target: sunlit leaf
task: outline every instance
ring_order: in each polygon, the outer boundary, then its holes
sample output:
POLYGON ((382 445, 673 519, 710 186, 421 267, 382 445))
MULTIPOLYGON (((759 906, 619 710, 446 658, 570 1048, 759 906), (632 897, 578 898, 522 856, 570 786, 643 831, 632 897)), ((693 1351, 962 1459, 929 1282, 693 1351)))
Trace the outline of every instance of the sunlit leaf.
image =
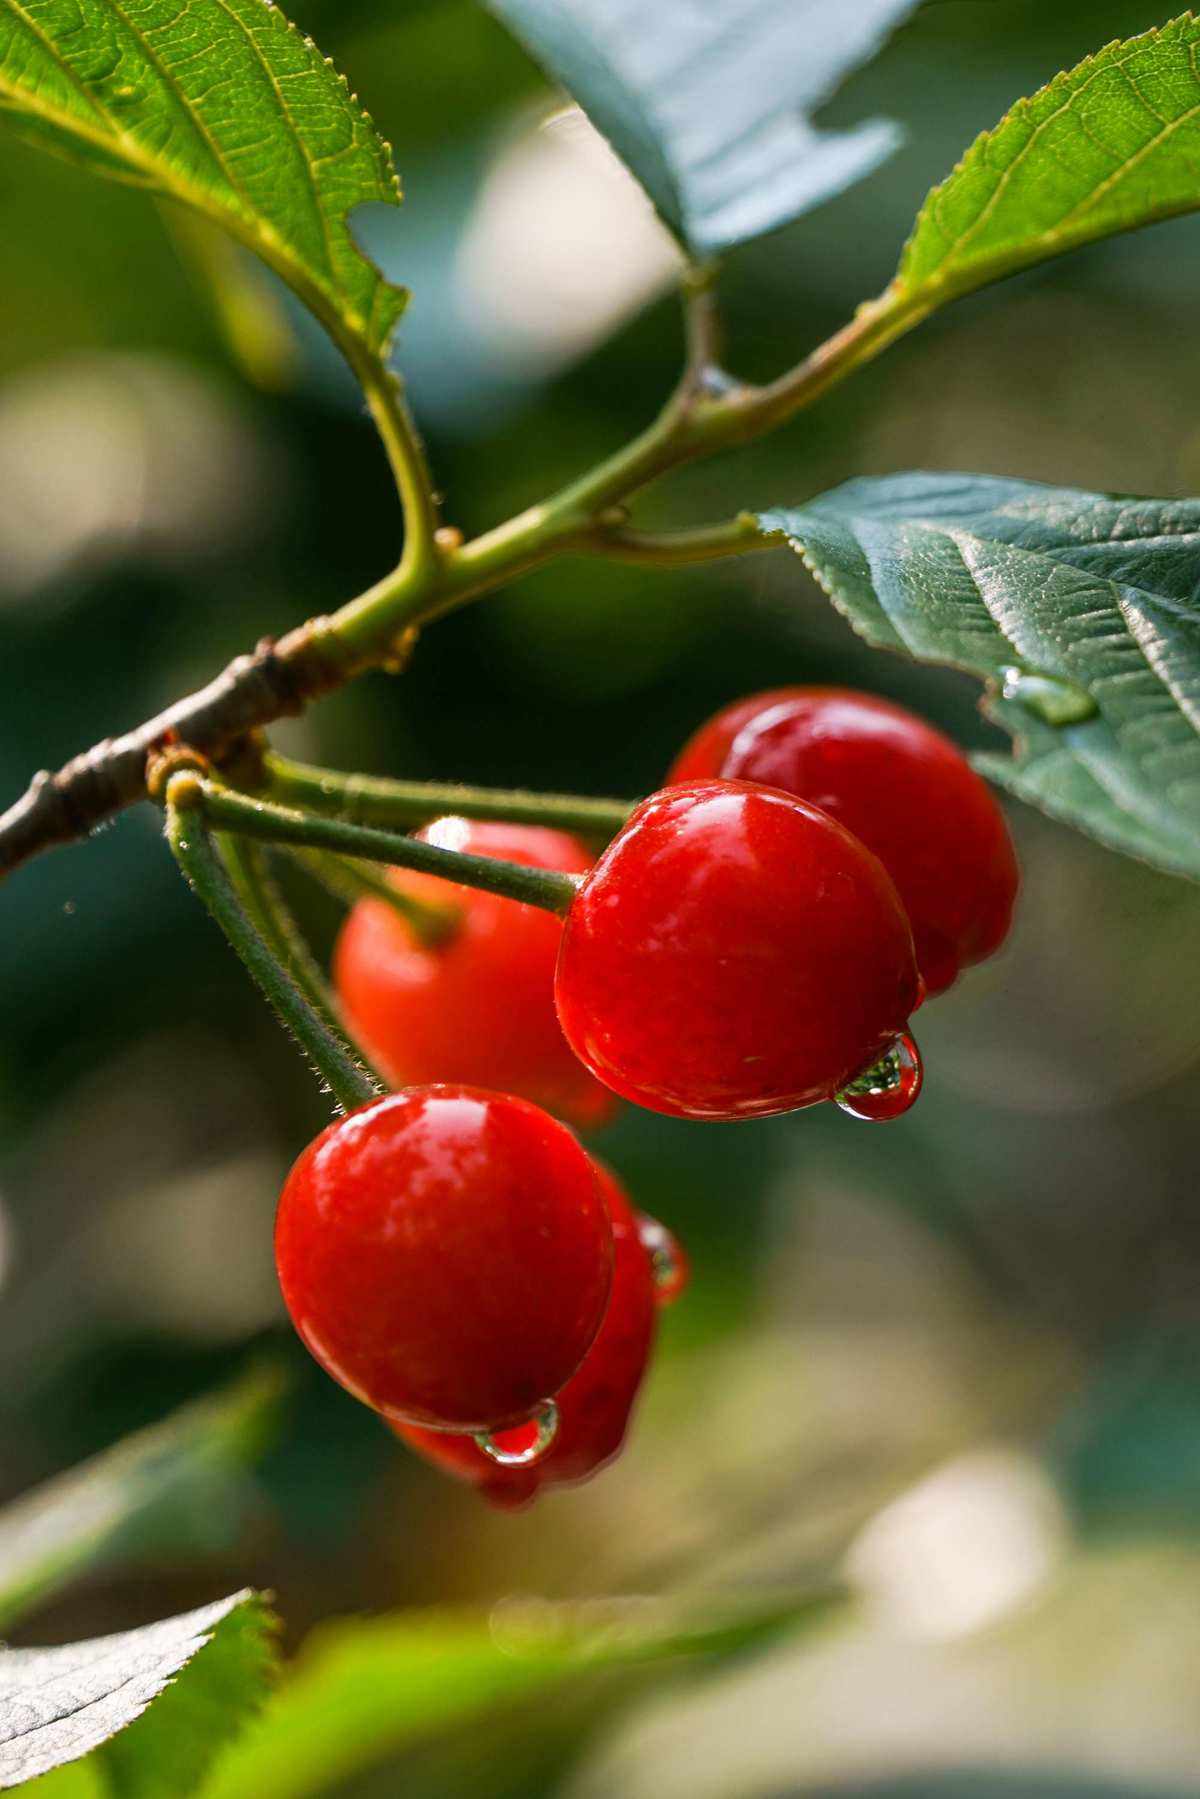
POLYGON ((917 473, 854 481, 802 507, 763 514, 763 529, 785 536, 857 631, 873 644, 969 671, 990 683, 989 713, 1017 739, 1016 759, 992 754, 976 759, 989 775, 1018 795, 1116 848, 1169 870, 1200 879, 1200 501, 1111 497, 990 477, 917 473))
POLYGON ((892 296, 930 308, 1015 271, 1091 241, 1193 210, 1200 204, 1200 21, 1189 12, 1156 30, 1104 48, 1027 99, 1018 102, 995 129, 980 136, 948 179, 929 195, 903 256, 892 296))
POLYGON ((347 223, 349 211, 364 201, 398 202, 399 192, 390 152, 335 70, 272 4, 252 0, 0 0, 0 114, 25 136, 103 173, 144 185, 204 212, 265 259, 348 349, 382 354, 406 299, 361 253, 347 223))
POLYGON ((439 1612, 340 1623, 315 1632, 288 1679, 257 1722, 221 1759, 204 1789, 204 1799, 295 1799, 328 1791, 333 1783, 396 1752, 412 1742, 468 1727, 495 1707, 554 1692, 603 1670, 733 1652, 785 1630, 825 1619, 836 1597, 827 1591, 816 1594, 694 1598, 688 1601, 633 1598, 578 1603, 508 1602, 487 1615, 439 1612))
POLYGON ((491 6, 590 116, 643 186, 664 221, 692 254, 703 259, 785 224, 870 172, 896 148, 900 131, 888 121, 874 120, 847 131, 818 131, 808 118, 850 70, 872 56, 887 35, 913 8, 917 0, 855 0, 854 5, 832 6, 825 0, 723 0, 721 7, 682 0, 489 0, 491 6))
POLYGON ((244 1591, 209 1606, 117 1635, 46 1649, 0 1651, 0 1788, 14 1787, 98 1750, 102 1762, 105 1790, 119 1799, 170 1799, 194 1791, 214 1753, 261 1704, 271 1679, 274 1657, 271 1620, 256 1595, 244 1591))
POLYGON ((270 1433, 282 1389, 282 1376, 270 1367, 244 1377, 223 1393, 188 1405, 162 1423, 142 1430, 0 1511, 0 1627, 6 1627, 29 1607, 91 1565, 136 1555, 148 1542, 189 1537, 198 1507, 229 1535, 243 1514, 238 1491, 245 1467, 257 1457, 270 1433), (151 1529, 157 1519, 163 1523, 160 1533, 151 1529))

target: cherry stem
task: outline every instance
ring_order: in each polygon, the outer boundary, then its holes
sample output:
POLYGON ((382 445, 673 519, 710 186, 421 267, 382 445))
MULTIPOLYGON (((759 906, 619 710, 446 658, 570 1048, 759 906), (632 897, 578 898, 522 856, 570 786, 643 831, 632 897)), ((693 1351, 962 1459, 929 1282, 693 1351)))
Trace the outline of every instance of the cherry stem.
MULTIPOLYGON (((207 823, 201 790, 208 784, 190 770, 172 776, 166 790, 166 838, 181 870, 286 1028, 292 1034, 342 1111, 350 1111, 376 1098, 383 1091, 330 1021, 311 1003, 242 902, 207 823)), ((253 910, 261 916, 257 899, 253 910)))
POLYGON ((295 984, 331 1028, 342 1035, 336 999, 287 902, 271 868, 262 844, 224 832, 216 835, 217 847, 237 896, 253 924, 295 984))
POLYGON ((294 848, 288 852, 295 862, 337 899, 351 906, 365 898, 383 902, 398 914, 425 948, 436 948, 454 935, 461 921, 461 909, 451 903, 442 904, 420 898, 393 883, 370 867, 349 857, 322 850, 294 848))
POLYGON ((216 828, 273 843, 332 851, 344 855, 413 869, 560 914, 566 911, 578 890, 579 878, 571 875, 446 849, 406 835, 286 807, 216 785, 197 774, 173 776, 168 793, 187 780, 189 803, 216 828))
POLYGON ((390 827, 413 827, 446 815, 559 828, 606 840, 625 824, 636 801, 543 793, 517 789, 490 789, 456 784, 407 781, 341 773, 293 761, 269 751, 263 761, 268 795, 282 804, 338 814, 359 823, 390 827))

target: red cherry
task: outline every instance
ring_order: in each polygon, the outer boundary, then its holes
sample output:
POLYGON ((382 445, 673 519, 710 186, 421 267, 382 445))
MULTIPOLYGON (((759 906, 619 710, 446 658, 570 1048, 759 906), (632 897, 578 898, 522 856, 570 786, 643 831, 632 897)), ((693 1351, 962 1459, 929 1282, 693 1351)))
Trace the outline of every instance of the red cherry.
MULTIPOLYGON (((459 909, 458 922, 444 942, 425 946, 404 919, 382 901, 361 900, 347 917, 334 953, 335 983, 349 1028, 395 1086, 450 1080, 515 1092, 583 1128, 604 1123, 616 1107, 612 1096, 591 1077, 570 1052, 553 1011, 553 975, 562 921, 542 909, 433 877, 395 870, 391 878, 414 896, 459 909)), ((579 840, 554 829, 446 818, 417 834, 444 847, 569 873, 585 873, 593 860, 579 840)))
POLYGON ((951 986, 961 968, 991 955, 1007 936, 1018 886, 1018 866, 1003 814, 988 788, 950 740, 901 707, 869 695, 839 688, 778 689, 738 701, 718 713, 692 737, 673 765, 669 780, 685 783, 715 776, 764 783, 805 799, 833 815, 877 855, 891 875, 911 920, 919 968, 931 995, 951 986))
POLYGON ((556 999, 563 1028, 577 1055, 615 1091, 656 1111, 697 1118, 737 1119, 783 1112, 824 1100, 883 1053, 902 1030, 917 1000, 918 980, 909 925, 891 880, 873 854, 824 811, 784 793, 743 783, 707 781, 665 789, 642 802, 585 879, 567 915, 556 977, 556 999))
POLYGON ((383 1098, 333 1123, 299 1158, 285 1182, 276 1220, 276 1262, 285 1303, 299 1334, 320 1365, 355 1396, 389 1416, 464 1429, 492 1429, 520 1423, 570 1379, 597 1333, 607 1301, 613 1260, 612 1235, 603 1195, 589 1157, 566 1127, 526 1101, 458 1085, 411 1090, 383 1098))
MULTIPOLYGON (((523 1466, 499 1466, 470 1436, 434 1431, 397 1423, 391 1426, 401 1438, 433 1464, 477 1485, 491 1503, 514 1510, 531 1502, 543 1488, 581 1482, 600 1470, 619 1453, 649 1356, 655 1329, 656 1291, 652 1259, 642 1238, 641 1221, 613 1174, 598 1162, 594 1163, 611 1220, 615 1254, 611 1296, 601 1329, 579 1370, 557 1396, 558 1427, 551 1446, 539 1459, 523 1466)), ((523 1441, 504 1435, 503 1447, 519 1452, 523 1441)))

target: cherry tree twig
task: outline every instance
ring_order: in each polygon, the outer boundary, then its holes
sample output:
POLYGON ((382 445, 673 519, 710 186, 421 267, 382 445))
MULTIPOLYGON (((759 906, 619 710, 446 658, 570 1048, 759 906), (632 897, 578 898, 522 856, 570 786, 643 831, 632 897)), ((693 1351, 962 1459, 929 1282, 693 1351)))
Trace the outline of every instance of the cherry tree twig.
POLYGON ((329 617, 316 618, 234 660, 215 680, 124 735, 104 740, 54 773, 39 771, 22 797, 0 817, 0 879, 45 849, 82 838, 108 817, 146 796, 147 759, 177 743, 219 762, 249 733, 294 713, 370 668, 395 660, 416 628, 561 555, 578 552, 670 567, 773 547, 748 513, 720 526, 656 535, 629 530, 612 509, 670 470, 756 438, 785 422, 925 317, 893 288, 863 308, 845 328, 788 374, 763 387, 734 382, 714 366, 718 324, 712 292, 700 281, 688 295, 689 359, 683 378, 656 421, 622 450, 553 497, 467 543, 438 528, 435 501, 419 440, 394 379, 376 366, 357 368, 406 507, 405 552, 393 573, 329 617))

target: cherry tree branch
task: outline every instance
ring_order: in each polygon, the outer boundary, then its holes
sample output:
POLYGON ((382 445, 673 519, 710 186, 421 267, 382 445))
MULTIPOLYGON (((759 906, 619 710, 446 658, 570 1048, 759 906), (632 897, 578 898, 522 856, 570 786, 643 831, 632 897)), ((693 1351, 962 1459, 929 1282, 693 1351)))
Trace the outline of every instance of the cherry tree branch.
POLYGON ((565 553, 600 554, 648 563, 680 564, 770 547, 745 514, 728 524, 656 537, 626 529, 611 510, 667 472, 773 431, 924 318, 891 288, 791 372, 763 387, 713 377, 716 322, 710 294, 702 287, 690 297, 690 359, 682 379, 657 420, 631 444, 550 499, 464 545, 439 528, 423 453, 399 388, 377 370, 358 369, 397 478, 406 513, 406 546, 397 570, 330 617, 315 619, 235 660, 209 684, 123 736, 104 740, 54 773, 39 771, 22 797, 0 819, 0 879, 46 848, 73 841, 145 795, 147 759, 162 748, 182 743, 219 763, 249 732, 292 714, 369 668, 396 660, 418 627, 565 553))
POLYGON ((36 773, 25 795, 0 818, 0 875, 6 874, 40 851, 84 837, 102 821, 146 795, 147 758, 164 747, 182 743, 216 759, 249 731, 283 717, 301 713, 309 701, 341 684, 351 671, 341 672, 331 648, 328 619, 316 619, 279 641, 263 640, 252 653, 238 657, 215 680, 123 736, 105 739, 55 772, 36 773))

